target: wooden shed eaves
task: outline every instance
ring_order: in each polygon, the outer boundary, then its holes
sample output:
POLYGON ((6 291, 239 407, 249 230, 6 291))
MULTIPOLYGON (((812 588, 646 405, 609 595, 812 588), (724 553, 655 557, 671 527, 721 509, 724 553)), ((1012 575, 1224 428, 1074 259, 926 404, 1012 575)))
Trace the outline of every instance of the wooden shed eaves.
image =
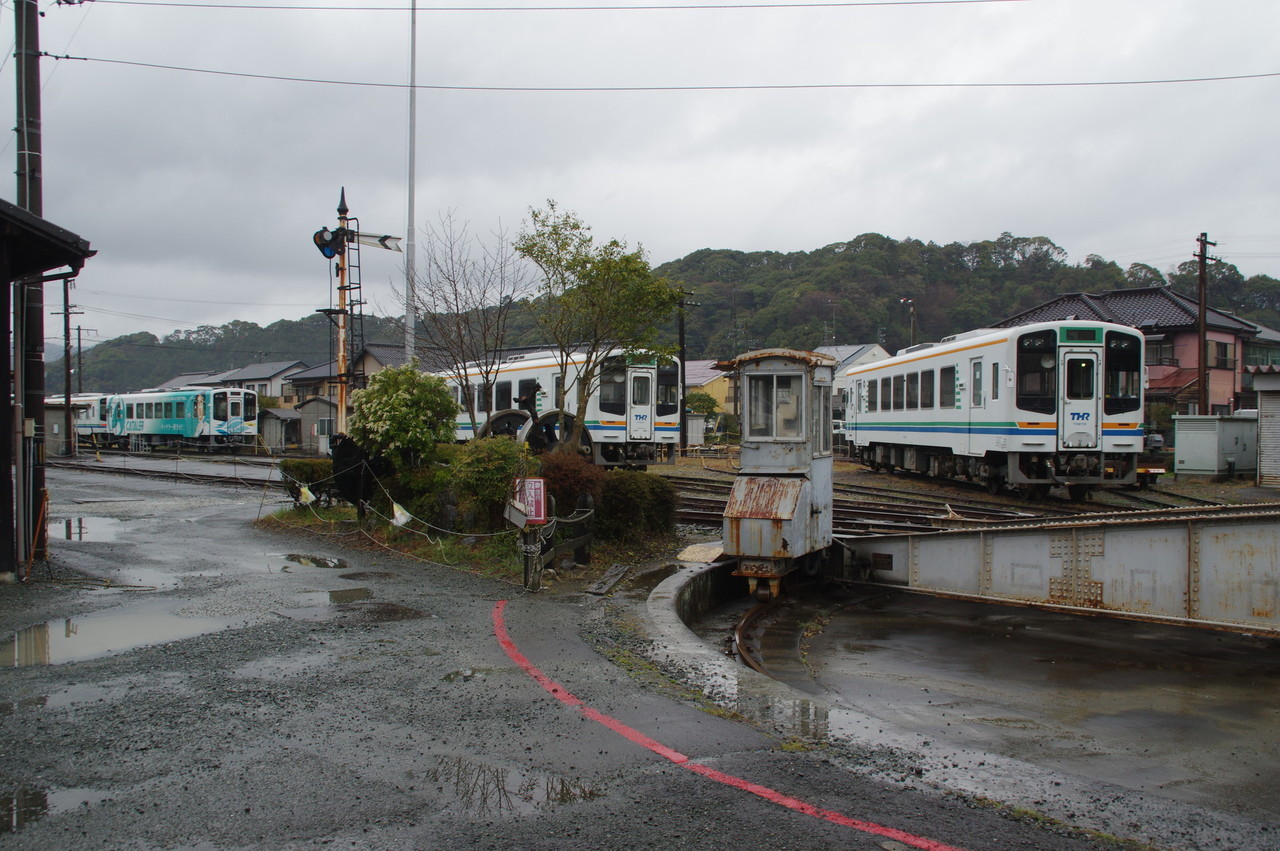
POLYGON ((88 241, 73 233, 25 210, 9 201, 0 198, 0 237, 8 254, 8 273, 12 279, 41 274, 65 266, 77 272, 87 259, 95 254, 88 241))

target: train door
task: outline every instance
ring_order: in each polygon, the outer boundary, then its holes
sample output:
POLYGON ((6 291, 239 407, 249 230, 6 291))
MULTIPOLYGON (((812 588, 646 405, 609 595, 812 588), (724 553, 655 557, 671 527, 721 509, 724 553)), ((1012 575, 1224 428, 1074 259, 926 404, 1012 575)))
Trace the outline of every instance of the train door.
POLYGON ((1063 349, 1060 354, 1059 371, 1061 378, 1060 397, 1062 401, 1058 422, 1059 445, 1063 448, 1090 449, 1099 447, 1101 427, 1099 381, 1099 356, 1095 351, 1063 349))
POLYGON ((631 441, 652 441, 654 433, 655 405, 654 390, 656 370, 652 367, 628 369, 629 388, 627 404, 628 415, 627 439, 631 441))
POLYGON ((982 358, 972 358, 970 362, 970 367, 967 379, 967 413, 968 421, 966 454, 984 454, 986 444, 979 431, 982 425, 982 417, 986 408, 983 377, 984 363, 982 358))

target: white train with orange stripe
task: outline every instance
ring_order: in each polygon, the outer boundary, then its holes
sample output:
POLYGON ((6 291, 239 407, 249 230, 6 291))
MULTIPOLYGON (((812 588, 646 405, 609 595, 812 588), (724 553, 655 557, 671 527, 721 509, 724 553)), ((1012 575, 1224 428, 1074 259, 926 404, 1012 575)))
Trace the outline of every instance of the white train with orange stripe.
MULTIPOLYGON (((629 359, 618 349, 604 361, 598 383, 588 400, 582 435, 581 453, 602 466, 644 467, 656 463, 673 463, 680 441, 680 375, 678 363, 629 359)), ((571 357, 567 377, 553 352, 543 351, 511 355, 502 361, 485 386, 480 371, 468 369, 468 383, 464 386, 450 373, 436 373, 445 380, 461 410, 457 417, 455 435, 460 442, 479 436, 511 435, 539 451, 567 436, 575 418, 580 365, 571 357), (478 421, 474 428, 463 403, 463 393, 472 393, 478 421), (560 411, 554 403, 563 387, 566 410, 560 411)))
POLYGON ((903 469, 940 477, 958 476, 984 482, 994 493, 1007 485, 1028 496, 1042 496, 1055 486, 1067 486, 1073 499, 1083 498, 1093 487, 1135 484, 1142 447, 1145 373, 1142 335, 1133 328, 1104 322, 1065 320, 1001 329, 981 329, 905 349, 892 358, 847 370, 842 432, 854 455, 875 469, 903 469))

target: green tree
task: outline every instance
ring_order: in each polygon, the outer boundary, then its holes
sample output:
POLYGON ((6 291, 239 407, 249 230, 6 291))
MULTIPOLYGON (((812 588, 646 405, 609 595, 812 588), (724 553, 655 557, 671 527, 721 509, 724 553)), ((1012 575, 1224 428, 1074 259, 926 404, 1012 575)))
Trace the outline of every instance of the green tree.
POLYGON ((355 391, 352 395, 352 416, 348 426, 349 435, 367 452, 389 460, 402 470, 431 455, 436 443, 453 441, 454 423, 458 408, 443 380, 420 372, 414 360, 405 366, 385 369, 371 377, 367 389, 355 391))
POLYGON ((691 391, 686 396, 686 405, 693 413, 701 415, 707 415, 715 413, 719 408, 718 402, 709 394, 703 391, 691 391))
MULTIPOLYGON (((533 306, 537 325, 554 348, 556 358, 564 376, 576 374, 573 430, 568 440, 561 440, 562 451, 571 451, 579 445, 589 397, 598 389, 603 362, 617 348, 629 356, 671 356, 675 347, 659 342, 660 326, 677 311, 682 293, 669 280, 654 275, 641 248, 629 251, 625 243, 615 239, 597 245, 588 226, 573 213, 560 210, 554 200, 549 200, 545 210, 530 209, 530 218, 515 244, 516 251, 537 266, 543 277, 533 306)), ((565 411, 567 387, 561 387, 555 407, 565 411)))

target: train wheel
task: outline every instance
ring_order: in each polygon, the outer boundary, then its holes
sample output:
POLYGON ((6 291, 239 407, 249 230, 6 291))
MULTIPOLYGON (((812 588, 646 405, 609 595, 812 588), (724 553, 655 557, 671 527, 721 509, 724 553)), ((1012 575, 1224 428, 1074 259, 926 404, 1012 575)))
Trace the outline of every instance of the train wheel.
POLYGON ((1069 498, 1073 502, 1081 502, 1087 499, 1091 490, 1087 485, 1079 484, 1069 484, 1068 489, 1069 498))

